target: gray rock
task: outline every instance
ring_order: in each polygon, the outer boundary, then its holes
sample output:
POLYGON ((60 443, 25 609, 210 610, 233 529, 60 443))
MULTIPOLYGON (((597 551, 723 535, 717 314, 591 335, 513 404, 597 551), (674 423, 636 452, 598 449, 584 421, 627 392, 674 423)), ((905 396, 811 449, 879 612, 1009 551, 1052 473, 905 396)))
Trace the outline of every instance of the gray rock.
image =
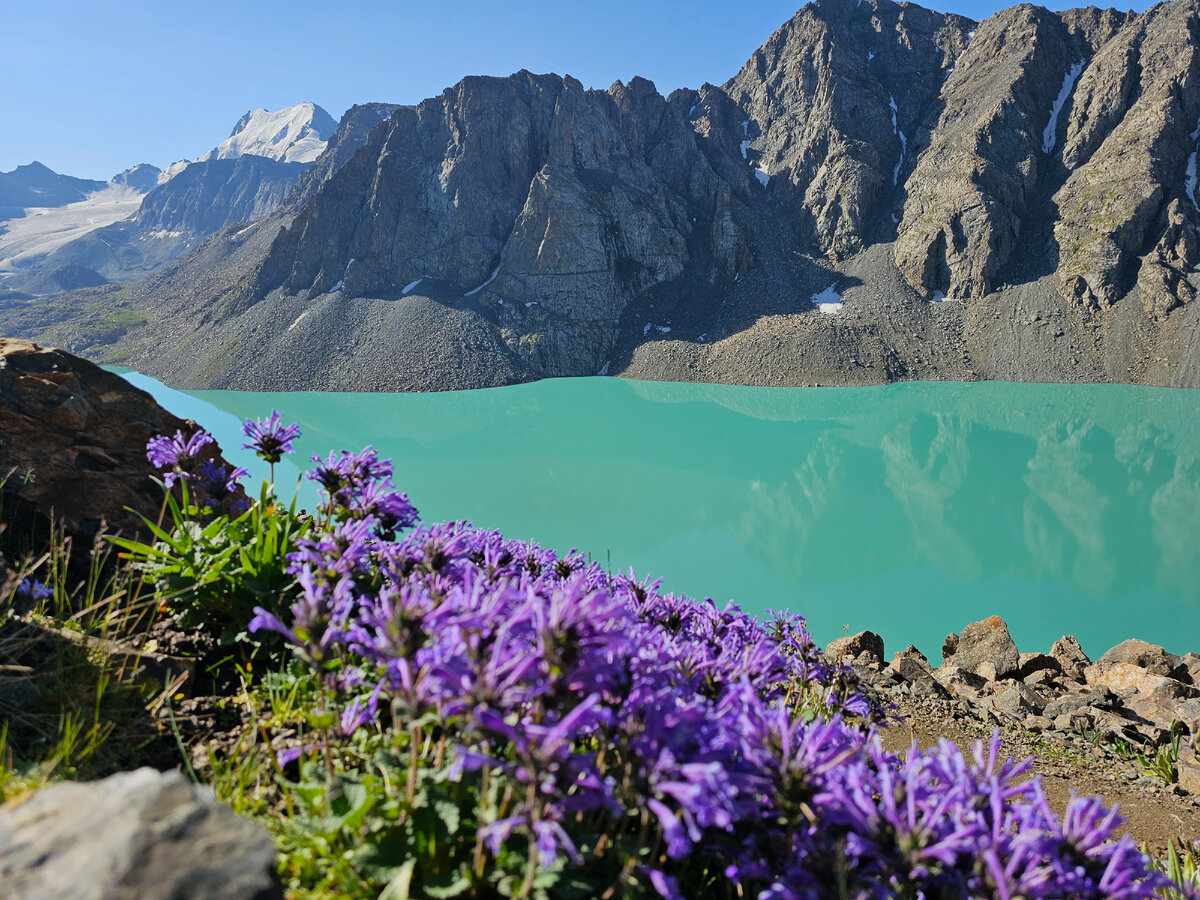
POLYGON ((1024 718, 1027 714, 1041 715, 1046 707, 1046 702, 1039 693, 1023 683, 1017 683, 997 695, 994 700, 995 708, 1015 718, 1024 718))
POLYGON ((1035 673, 1045 671, 1061 674, 1063 670, 1060 661, 1053 656, 1039 653, 1019 653, 1019 673, 1021 678, 1027 678, 1035 673))
POLYGON ((987 619, 966 626, 960 634, 957 648, 953 656, 954 665, 963 670, 978 674, 990 680, 1002 679, 1018 674, 1020 665, 1019 653, 1009 633, 1006 623, 998 616, 992 616, 987 619))
POLYGON ((932 677, 955 698, 969 702, 977 700, 987 683, 983 678, 976 674, 952 665, 944 665, 932 672, 932 677))
POLYGON ((862 631, 854 635, 836 639, 830 642, 825 649, 825 654, 830 660, 841 661, 847 659, 853 659, 857 662, 864 654, 876 661, 882 663, 884 656, 884 641, 879 635, 869 631, 862 631))
POLYGON ((1032 687, 1036 687, 1041 686, 1053 690, 1057 690, 1060 686, 1057 679, 1057 674, 1054 670, 1048 669, 1040 669, 1027 676, 1023 679, 1024 683, 1032 687))
POLYGON ((16 900, 115 900, 127 898, 142 900, 269 900, 283 896, 274 868, 275 850, 270 836, 258 826, 239 818, 214 799, 210 791, 187 782, 179 773, 139 769, 92 783, 58 783, 42 789, 17 802, 0 807, 0 875, 4 896, 16 900))
POLYGON ((1102 669, 1118 663, 1131 665, 1142 669, 1150 674, 1190 682, 1189 665, 1179 657, 1166 651, 1162 647, 1137 639, 1128 639, 1111 648, 1096 661, 1094 669, 1102 669))
POLYGON ((1084 682, 1084 669, 1092 662, 1083 651, 1077 640, 1072 636, 1063 636, 1052 645, 1050 654, 1059 664, 1061 671, 1068 677, 1078 682, 1084 682))

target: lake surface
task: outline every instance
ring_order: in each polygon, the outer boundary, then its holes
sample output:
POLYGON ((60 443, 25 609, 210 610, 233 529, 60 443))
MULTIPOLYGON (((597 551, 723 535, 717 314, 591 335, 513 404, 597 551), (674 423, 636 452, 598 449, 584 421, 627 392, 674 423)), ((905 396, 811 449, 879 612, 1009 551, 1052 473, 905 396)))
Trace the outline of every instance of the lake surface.
MULTIPOLYGON (((428 522, 462 518, 561 550, 577 546, 607 566, 662 578, 666 589, 724 602, 732 598, 752 613, 783 608, 804 614, 819 643, 869 627, 884 636, 888 654, 913 642, 936 663, 945 634, 993 613, 1003 615, 1022 651, 1045 650, 1061 634, 1074 633, 1093 657, 1126 637, 1140 637, 1179 653, 1200 649, 1200 392, 1127 386, 916 382, 883 387, 794 389, 642 382, 613 378, 566 379, 498 389, 432 394, 262 393, 215 391, 180 393, 136 373, 125 375, 177 414, 195 419, 214 433, 231 459, 264 475, 241 445, 240 417, 266 416, 273 407, 304 429, 295 459, 371 444, 396 462, 396 480, 428 522)), ((286 495, 300 470, 292 467, 276 478, 286 495)), ((311 505, 316 492, 306 483, 301 501, 311 505)))

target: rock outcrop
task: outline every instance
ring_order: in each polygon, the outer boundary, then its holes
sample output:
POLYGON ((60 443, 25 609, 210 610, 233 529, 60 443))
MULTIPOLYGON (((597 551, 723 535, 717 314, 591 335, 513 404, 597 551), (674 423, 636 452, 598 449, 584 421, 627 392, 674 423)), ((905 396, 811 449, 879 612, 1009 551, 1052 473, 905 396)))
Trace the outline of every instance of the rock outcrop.
MULTIPOLYGON (((80 552, 89 551, 100 530, 132 536, 145 532, 139 513, 153 519, 163 504, 162 488, 150 479, 155 471, 146 458, 146 443, 153 435, 194 432, 196 424, 176 417, 158 405, 150 395, 88 361, 56 349, 44 349, 30 342, 0 338, 0 502, 8 532, 3 537, 11 552, 38 552, 45 547, 51 522, 61 526, 80 552)), ((217 458, 219 449, 212 445, 212 455, 217 458)))
POLYGON ((284 896, 274 869, 275 849, 271 837, 261 828, 237 816, 215 799, 210 790, 187 782, 178 772, 161 773, 145 767, 92 783, 58 783, 0 807, 0 880, 3 896, 12 900, 114 900, 133 897, 142 900, 270 900, 284 896))
POLYGON ((416 106, 355 106, 288 201, 242 236, 210 240, 167 277, 149 280, 127 291, 147 322, 115 343, 86 346, 97 357, 119 354, 140 369, 183 387, 423 390, 489 386, 549 376, 606 374, 761 384, 867 384, 914 378, 1119 381, 1200 387, 1200 345, 1189 337, 1200 324, 1200 203, 1195 172, 1200 133, 1200 0, 1174 0, 1138 14, 1091 8, 1058 12, 1021 4, 979 22, 888 0, 813 0, 778 30, 726 84, 663 94, 641 77, 599 92, 558 74, 473 77, 416 106))

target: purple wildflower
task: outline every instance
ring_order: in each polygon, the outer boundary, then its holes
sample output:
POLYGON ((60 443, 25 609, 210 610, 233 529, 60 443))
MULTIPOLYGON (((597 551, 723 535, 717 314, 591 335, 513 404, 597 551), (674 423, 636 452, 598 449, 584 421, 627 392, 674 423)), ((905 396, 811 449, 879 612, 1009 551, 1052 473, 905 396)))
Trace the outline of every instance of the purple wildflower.
POLYGON ((165 472, 164 483, 169 489, 178 480, 195 481, 195 467, 199 460, 199 455, 203 447, 214 442, 212 436, 201 428, 189 437, 185 438, 181 430, 177 430, 173 438, 160 435, 151 438, 147 445, 147 459, 158 469, 165 472))
POLYGON ((16 586, 16 595, 24 599, 36 602, 53 597, 54 591, 42 581, 28 576, 16 586))
POLYGON ((231 468, 226 463, 218 463, 210 459, 201 463, 199 476, 197 484, 207 497, 205 504, 210 509, 222 508, 234 513, 244 512, 250 505, 246 498, 237 496, 241 478, 248 474, 243 467, 231 468))
POLYGON ((273 410, 267 419, 247 420, 243 426, 244 435, 250 440, 242 445, 244 449, 253 449, 261 459, 273 465, 279 462, 283 455, 290 454, 293 450, 292 442, 301 436, 301 432, 297 424, 283 425, 278 411, 273 410))

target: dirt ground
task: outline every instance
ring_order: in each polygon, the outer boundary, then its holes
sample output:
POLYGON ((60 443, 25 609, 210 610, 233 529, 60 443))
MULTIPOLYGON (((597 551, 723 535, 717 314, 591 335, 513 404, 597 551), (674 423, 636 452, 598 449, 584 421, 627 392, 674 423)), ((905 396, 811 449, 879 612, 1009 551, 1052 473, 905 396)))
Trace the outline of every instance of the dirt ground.
MULTIPOLYGON (((1072 794, 1101 796, 1109 806, 1117 806, 1125 822, 1123 829, 1157 856, 1165 852, 1167 846, 1180 837, 1190 841, 1200 837, 1200 796, 1188 795, 1179 785, 1166 785, 1159 779, 1145 775, 1135 764, 1124 760, 1106 748, 1090 743, 1082 736, 1040 735, 1014 728, 1001 730, 1002 748, 1016 758, 1034 757, 1031 773, 1041 777, 1048 800, 1057 812, 1061 813, 1072 794)), ((955 715, 936 701, 917 701, 899 708, 905 722, 893 725, 880 733, 886 749, 902 753, 911 747, 913 739, 923 749, 946 737, 967 753, 976 741, 988 739, 993 730, 972 719, 955 715)))

